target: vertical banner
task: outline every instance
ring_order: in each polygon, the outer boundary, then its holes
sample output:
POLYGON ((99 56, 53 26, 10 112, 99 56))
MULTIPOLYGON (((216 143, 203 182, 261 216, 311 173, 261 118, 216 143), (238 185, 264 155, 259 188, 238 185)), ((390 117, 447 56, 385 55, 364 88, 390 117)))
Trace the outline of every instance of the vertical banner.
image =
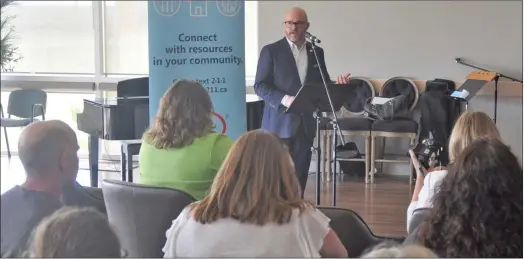
POLYGON ((222 132, 235 139, 246 131, 246 102, 245 59, 244 1, 148 1, 149 80, 150 108, 150 119, 155 118, 161 97, 176 79, 198 80, 209 92, 215 109, 214 120, 217 132, 222 132))

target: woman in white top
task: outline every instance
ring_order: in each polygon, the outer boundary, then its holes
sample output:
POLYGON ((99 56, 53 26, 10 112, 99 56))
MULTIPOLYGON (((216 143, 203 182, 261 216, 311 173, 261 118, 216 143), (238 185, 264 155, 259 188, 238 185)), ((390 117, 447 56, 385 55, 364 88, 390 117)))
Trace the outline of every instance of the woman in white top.
MULTIPOLYGON (((451 134, 448 147, 450 161, 452 162, 462 151, 466 147, 475 140, 481 138, 494 138, 502 141, 496 125, 490 117, 485 112, 471 111, 467 111, 460 116, 456 122, 451 134)), ((415 210, 423 208, 431 208, 433 197, 438 190, 438 188, 447 174, 447 170, 441 166, 428 169, 422 168, 421 172, 419 162, 415 154, 411 150, 409 151, 417 176, 415 186, 411 202, 407 210, 407 222, 408 232, 413 213, 415 210)))
POLYGON ((347 257, 347 252, 336 234, 329 226, 330 219, 309 203, 300 198, 301 189, 289 153, 282 142, 274 135, 261 131, 251 131, 241 136, 233 145, 214 180, 209 195, 202 200, 192 204, 185 208, 166 233, 167 240, 163 250, 166 258, 181 257, 199 257, 203 258, 220 257, 347 257))

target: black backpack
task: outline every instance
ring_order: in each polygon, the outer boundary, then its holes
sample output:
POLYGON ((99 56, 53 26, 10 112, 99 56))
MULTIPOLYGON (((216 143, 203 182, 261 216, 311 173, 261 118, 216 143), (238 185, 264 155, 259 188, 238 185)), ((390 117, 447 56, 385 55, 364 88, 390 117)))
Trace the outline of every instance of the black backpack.
MULTIPOLYGON (((360 177, 365 176, 366 172, 365 171, 365 162, 361 161, 344 161, 338 160, 342 173, 346 175, 350 175, 360 177)), ((353 142, 349 142, 343 145, 340 145, 336 148, 337 152, 337 159, 343 158, 345 159, 362 158, 362 156, 358 149, 357 145, 353 142)))
POLYGON ((449 138, 455 122, 461 112, 461 106, 460 101, 454 99, 449 96, 455 91, 455 84, 452 80, 438 79, 426 81, 425 91, 420 96, 419 104, 421 108, 419 143, 423 140, 430 137, 430 133, 436 141, 444 146, 444 151, 442 155, 444 165, 448 164, 448 146, 449 138))

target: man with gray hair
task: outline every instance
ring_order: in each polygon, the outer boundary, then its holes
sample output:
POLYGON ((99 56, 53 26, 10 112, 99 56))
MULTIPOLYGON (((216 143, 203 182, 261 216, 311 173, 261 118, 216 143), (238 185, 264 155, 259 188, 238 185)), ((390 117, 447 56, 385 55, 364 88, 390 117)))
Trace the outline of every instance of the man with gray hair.
POLYGON ((64 122, 55 120, 35 122, 27 126, 20 135, 18 146, 19 157, 26 173, 26 178, 25 182, 12 188, 1 196, 1 257, 19 257, 27 247, 27 242, 35 226, 45 217, 51 214, 62 206, 62 191, 65 185, 74 183, 77 175, 79 164, 77 153, 79 149, 75 132, 64 122))

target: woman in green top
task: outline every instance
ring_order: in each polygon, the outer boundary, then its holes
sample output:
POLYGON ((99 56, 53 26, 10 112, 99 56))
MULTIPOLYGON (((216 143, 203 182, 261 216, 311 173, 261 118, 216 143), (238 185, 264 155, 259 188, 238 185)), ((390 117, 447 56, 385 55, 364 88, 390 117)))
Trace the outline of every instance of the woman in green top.
POLYGON ((213 105, 206 89, 196 81, 181 80, 176 82, 166 91, 159 104, 159 109, 152 127, 144 134, 139 155, 140 171, 140 183, 148 185, 167 187, 178 189, 186 192, 198 200, 202 199, 207 195, 216 174, 234 141, 222 134, 213 131, 214 126, 212 120, 213 105))

